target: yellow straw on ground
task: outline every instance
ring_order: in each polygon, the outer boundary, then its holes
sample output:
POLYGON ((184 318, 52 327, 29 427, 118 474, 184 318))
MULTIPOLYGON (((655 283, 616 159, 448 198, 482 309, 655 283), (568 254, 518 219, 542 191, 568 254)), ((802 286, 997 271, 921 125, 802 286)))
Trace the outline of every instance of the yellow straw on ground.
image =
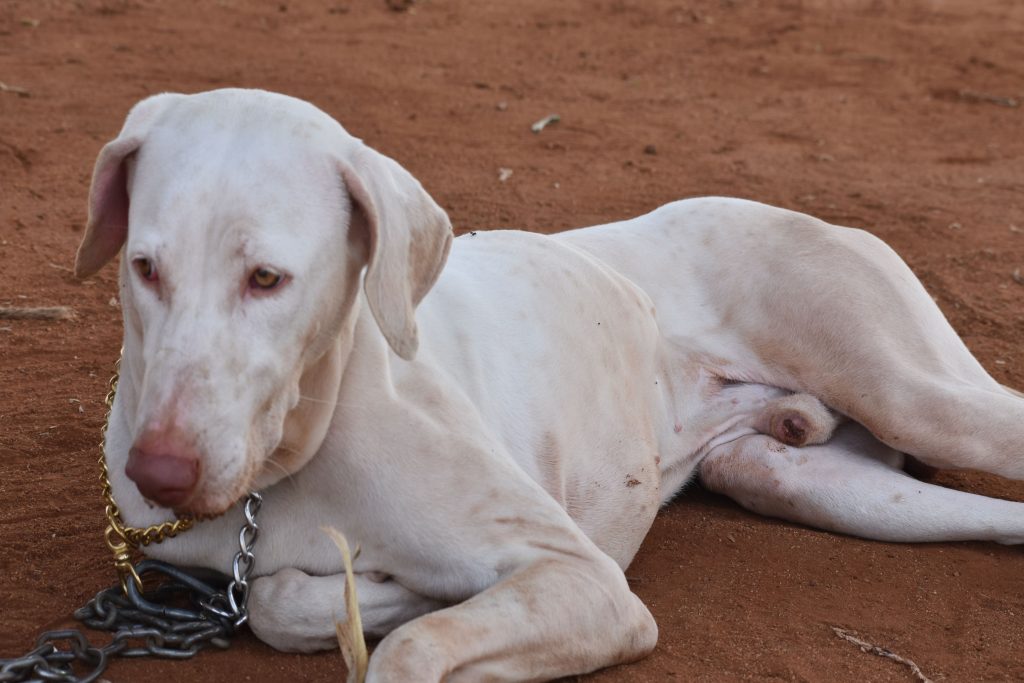
POLYGON ((336 631, 341 651, 348 670, 347 683, 364 683, 368 665, 368 655, 363 632, 350 550, 345 536, 334 527, 320 527, 330 537, 339 549, 342 555, 346 578, 344 595, 346 609, 348 617, 345 623, 335 622, 336 631))

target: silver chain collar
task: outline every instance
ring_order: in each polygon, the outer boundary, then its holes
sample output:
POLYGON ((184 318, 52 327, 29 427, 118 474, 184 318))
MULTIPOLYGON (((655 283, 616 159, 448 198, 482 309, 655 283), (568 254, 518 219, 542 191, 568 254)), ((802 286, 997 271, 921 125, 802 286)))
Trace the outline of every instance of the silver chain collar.
POLYGON ((259 533, 256 517, 262 504, 261 494, 253 492, 247 497, 243 509, 245 520, 238 534, 239 550, 232 560, 232 576, 201 577, 164 562, 147 559, 135 564, 135 570, 140 577, 154 576, 163 578, 159 585, 142 593, 132 580, 123 589, 120 583, 102 591, 73 615, 90 629, 114 632, 111 642, 101 648, 91 644, 80 630, 70 629, 43 632, 36 641, 36 648, 21 658, 0 659, 0 683, 21 683, 40 681, 56 681, 60 683, 92 683, 104 672, 111 656, 134 657, 155 656, 179 659, 190 658, 209 644, 222 649, 229 647, 229 638, 248 620, 249 580, 255 565, 254 549, 259 533), (88 673, 79 677, 73 667, 76 662, 88 668, 88 673), (185 601, 192 607, 176 607, 185 601))

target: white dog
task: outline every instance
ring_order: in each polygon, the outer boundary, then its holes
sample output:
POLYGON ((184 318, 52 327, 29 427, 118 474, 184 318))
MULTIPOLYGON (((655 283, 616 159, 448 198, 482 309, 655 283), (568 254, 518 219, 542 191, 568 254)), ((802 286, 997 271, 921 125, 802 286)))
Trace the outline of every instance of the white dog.
POLYGON ((147 552, 187 566, 227 567, 241 517, 236 503, 250 488, 264 491, 265 505, 250 623, 258 636, 278 649, 308 651, 335 646, 334 620, 343 620, 341 559, 319 527, 333 524, 363 549, 355 563, 363 622, 369 635, 385 636, 370 662, 371 681, 544 680, 641 658, 654 648, 658 630, 648 610, 628 588, 624 574, 660 507, 694 476, 754 511, 840 532, 889 541, 983 540, 1024 542, 1024 505, 921 484, 900 471, 905 452, 936 467, 969 467, 1024 479, 1024 398, 994 381, 968 351, 908 267, 883 242, 863 232, 752 202, 719 198, 684 200, 629 221, 547 236, 511 231, 480 232, 453 240, 448 217, 407 171, 346 133, 332 118, 303 101, 259 91, 222 90, 191 96, 164 94, 139 103, 96 161, 87 229, 75 270, 86 277, 122 251, 120 278, 125 330, 122 372, 106 451, 115 493, 127 523, 141 527, 184 512, 222 516, 147 552))

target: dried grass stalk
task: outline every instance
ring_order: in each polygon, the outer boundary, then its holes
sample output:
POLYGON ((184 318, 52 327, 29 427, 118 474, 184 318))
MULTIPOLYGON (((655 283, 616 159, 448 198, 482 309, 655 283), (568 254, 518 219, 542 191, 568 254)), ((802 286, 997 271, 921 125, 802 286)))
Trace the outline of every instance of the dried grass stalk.
POLYGON ((0 319, 17 320, 65 320, 73 318, 73 311, 68 307, 63 306, 51 307, 20 307, 0 306, 0 319))
POLYGON ((854 632, 832 625, 833 632, 839 637, 858 646, 862 652, 871 654, 892 660, 908 667, 914 678, 922 683, 934 683, 931 679, 926 676, 915 662, 899 655, 886 648, 868 642, 859 638, 854 632))
POLYGON ((348 670, 347 683, 364 683, 367 670, 369 657, 364 636, 356 591, 354 571, 352 565, 352 556, 345 536, 334 527, 320 527, 338 547, 342 555, 346 578, 344 596, 347 615, 346 623, 335 622, 336 632, 340 648, 348 670))

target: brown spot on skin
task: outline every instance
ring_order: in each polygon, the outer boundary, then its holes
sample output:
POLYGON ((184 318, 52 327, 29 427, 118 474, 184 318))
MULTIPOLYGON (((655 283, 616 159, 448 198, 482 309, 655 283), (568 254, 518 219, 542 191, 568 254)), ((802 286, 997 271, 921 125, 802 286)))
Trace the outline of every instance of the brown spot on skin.
POLYGON ((638 479, 630 477, 626 480, 626 485, 628 488, 632 488, 641 484, 641 483, 638 479))
POLYGON ((772 452, 781 453, 787 452, 788 448, 784 444, 774 441, 770 441, 767 446, 768 450, 772 452))
POLYGON ((897 493, 892 496, 891 500, 893 503, 897 503, 901 502, 904 498, 904 497, 901 493, 897 493))

